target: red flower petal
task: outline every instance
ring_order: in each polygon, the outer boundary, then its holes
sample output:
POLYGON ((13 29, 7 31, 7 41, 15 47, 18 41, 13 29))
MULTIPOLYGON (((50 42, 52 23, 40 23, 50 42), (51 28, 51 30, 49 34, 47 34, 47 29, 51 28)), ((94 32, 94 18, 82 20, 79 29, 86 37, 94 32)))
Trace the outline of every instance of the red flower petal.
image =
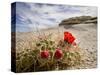
POLYGON ((65 41, 71 44, 74 42, 75 38, 72 34, 68 32, 64 32, 64 41, 65 41))

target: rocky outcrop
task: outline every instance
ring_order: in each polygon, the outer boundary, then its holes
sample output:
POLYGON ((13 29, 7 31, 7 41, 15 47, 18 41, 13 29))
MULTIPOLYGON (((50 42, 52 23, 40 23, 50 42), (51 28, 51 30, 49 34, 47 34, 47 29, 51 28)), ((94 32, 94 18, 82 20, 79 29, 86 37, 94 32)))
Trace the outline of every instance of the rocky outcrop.
POLYGON ((81 16, 77 17, 73 17, 68 19, 65 19, 62 21, 61 22, 59 25, 59 26, 64 25, 70 25, 83 23, 97 23, 97 17, 85 16, 81 16))

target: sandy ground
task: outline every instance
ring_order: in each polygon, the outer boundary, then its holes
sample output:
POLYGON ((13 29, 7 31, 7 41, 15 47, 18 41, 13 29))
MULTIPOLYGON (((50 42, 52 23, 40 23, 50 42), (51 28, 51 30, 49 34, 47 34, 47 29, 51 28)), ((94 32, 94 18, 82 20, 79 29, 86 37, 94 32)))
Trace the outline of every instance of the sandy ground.
POLYGON ((63 30, 66 31, 66 30, 71 32, 71 34, 72 32, 75 37, 76 35, 76 41, 79 45, 79 47, 83 49, 85 53, 85 63, 80 66, 79 68, 96 68, 97 66, 97 25, 95 24, 80 24, 76 25, 70 26, 61 27, 65 29, 63 30))
POLYGON ((58 28, 50 29, 41 31, 37 34, 38 33, 17 33, 17 37, 16 35, 17 41, 16 39, 17 43, 16 42, 17 46, 16 48, 18 53, 19 52, 20 52, 26 48, 30 48, 30 47, 32 48, 33 43, 32 45, 32 41, 33 41, 38 38, 35 37, 40 36, 45 34, 46 35, 51 33, 53 34, 53 38, 58 38, 62 36, 63 36, 63 32, 65 31, 69 31, 70 32, 76 37, 76 41, 79 45, 79 47, 83 49, 85 53, 85 63, 80 66, 70 68, 70 69, 74 69, 81 68, 79 69, 90 68, 96 68, 97 66, 97 25, 95 24, 78 24, 74 25, 70 25, 62 26, 58 28), (30 42, 31 44, 27 43, 30 42))

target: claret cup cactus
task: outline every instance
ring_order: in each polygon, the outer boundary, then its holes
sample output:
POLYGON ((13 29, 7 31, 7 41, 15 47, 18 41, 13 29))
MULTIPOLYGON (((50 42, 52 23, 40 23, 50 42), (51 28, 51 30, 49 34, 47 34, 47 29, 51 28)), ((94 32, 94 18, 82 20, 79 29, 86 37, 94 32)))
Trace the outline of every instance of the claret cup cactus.
MULTIPOLYGON (((27 60, 31 59, 30 60, 33 62, 30 64, 29 65, 26 69, 22 70, 25 71, 39 71, 54 70, 60 70, 67 69, 69 67, 76 66, 74 65, 79 65, 81 61, 80 49, 79 49, 77 44, 75 42, 75 37, 69 32, 64 32, 64 36, 61 37, 64 39, 59 39, 57 42, 53 40, 50 38, 52 35, 49 36, 49 35, 44 38, 40 38, 42 39, 38 38, 38 40, 33 44, 35 45, 34 49, 30 50, 29 55, 30 57, 29 58, 27 57, 29 56, 25 56, 25 59, 22 59, 25 60, 27 59, 26 58, 28 58, 27 60)), ((28 62, 23 62, 26 63, 28 62)))

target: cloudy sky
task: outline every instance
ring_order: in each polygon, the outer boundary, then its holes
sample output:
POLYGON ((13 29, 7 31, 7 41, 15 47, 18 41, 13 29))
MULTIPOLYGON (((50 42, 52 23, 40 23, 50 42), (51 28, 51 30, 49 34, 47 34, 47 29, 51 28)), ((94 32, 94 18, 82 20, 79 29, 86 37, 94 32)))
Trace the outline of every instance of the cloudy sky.
MULTIPOLYGON (((35 3, 31 3, 17 2, 16 5, 16 13, 11 13, 13 14, 12 17, 12 24, 13 22, 12 26, 14 24, 13 20, 14 20, 16 14, 16 31, 19 32, 23 32, 36 31, 38 29, 43 29, 53 27, 59 26, 58 25, 63 19, 65 19, 76 16, 81 16, 85 15, 92 16, 97 16, 97 9, 96 7, 88 6, 90 7, 84 6, 76 6, 72 5, 74 6, 70 5, 59 5, 47 4, 35 3)), ((15 9, 14 5, 13 7, 12 5, 13 10, 15 9)))

